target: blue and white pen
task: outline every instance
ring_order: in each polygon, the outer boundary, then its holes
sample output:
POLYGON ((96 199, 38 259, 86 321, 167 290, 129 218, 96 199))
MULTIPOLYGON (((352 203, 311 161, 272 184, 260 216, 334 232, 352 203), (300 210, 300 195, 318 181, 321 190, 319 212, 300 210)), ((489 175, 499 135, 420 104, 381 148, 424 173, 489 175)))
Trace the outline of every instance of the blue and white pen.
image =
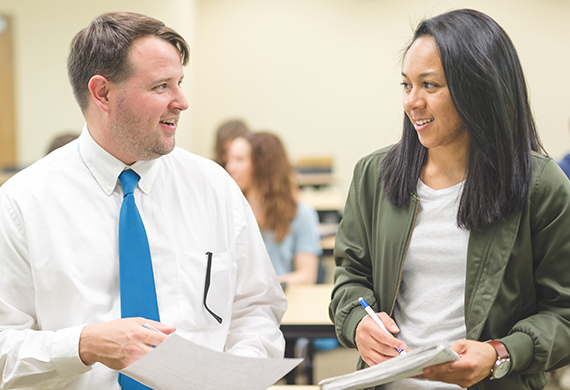
MULTIPOLYGON (((164 333, 147 322, 146 322, 141 326, 149 330, 160 333, 164 334, 164 333)), ((154 348, 156 348, 156 346, 154 345, 151 346, 154 348)))
MULTIPOLYGON (((374 311, 372 309, 369 305, 364 299, 365 298, 359 297, 359 302, 363 307, 367 313, 376 323, 383 331, 390 335, 392 334, 387 330, 385 326, 374 311)), ((407 353, 403 350, 398 348, 394 348, 401 354, 407 353)))

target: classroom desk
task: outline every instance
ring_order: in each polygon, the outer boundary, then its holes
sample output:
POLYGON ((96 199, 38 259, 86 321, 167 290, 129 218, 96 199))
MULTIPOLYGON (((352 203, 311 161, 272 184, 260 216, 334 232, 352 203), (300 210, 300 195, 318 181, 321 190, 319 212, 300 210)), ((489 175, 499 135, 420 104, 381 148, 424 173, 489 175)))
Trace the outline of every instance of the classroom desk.
POLYGON ((324 187, 331 185, 338 182, 338 176, 330 173, 302 173, 297 175, 297 182, 298 186, 302 188, 311 187, 317 188, 324 187))
POLYGON ((314 207, 317 211, 322 210, 343 210, 345 201, 345 199, 342 195, 337 192, 329 190, 300 190, 298 196, 299 194, 299 200, 305 203, 307 203, 314 207))
POLYGON ((345 198, 335 191, 321 190, 311 190, 309 191, 303 190, 299 192, 299 200, 312 206, 317 212, 319 216, 319 221, 322 223, 338 223, 342 216, 342 211, 344 207, 345 198))
MULTIPOLYGON (((288 302, 288 308, 284 315, 281 323, 281 327, 286 343, 285 357, 294 357, 294 349, 296 341, 300 338, 306 338, 310 339, 321 338, 336 338, 334 327, 328 315, 328 307, 333 286, 332 284, 319 284, 315 285, 308 285, 288 286, 285 291, 288 302)), ((306 359, 306 367, 309 385, 313 383, 312 366, 313 351, 310 344, 306 359)), ((295 383, 296 369, 289 373, 286 378, 289 385, 295 383)))
POLYGON ((333 256, 334 250, 336 234, 322 238, 320 241, 321 247, 323 251, 323 255, 328 256, 333 256))
POLYGON ((321 238, 321 246, 325 249, 334 249, 334 238, 338 231, 339 223, 319 223, 318 227, 318 231, 321 238))

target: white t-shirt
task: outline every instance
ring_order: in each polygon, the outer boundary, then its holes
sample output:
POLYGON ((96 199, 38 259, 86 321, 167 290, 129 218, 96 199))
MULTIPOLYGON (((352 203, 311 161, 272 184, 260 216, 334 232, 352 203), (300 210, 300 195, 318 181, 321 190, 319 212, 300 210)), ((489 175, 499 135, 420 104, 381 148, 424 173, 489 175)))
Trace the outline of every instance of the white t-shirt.
MULTIPOLYGON (((58 388, 82 390, 118 390, 117 373, 100 364, 85 367, 78 356, 79 335, 85 324, 120 319, 118 224, 123 192, 117 177, 126 166, 97 145, 85 128, 79 139, 63 147, 16 175, 0 188, 0 371, 6 388, 58 388)), ((223 169, 211 161, 175 147, 171 153, 154 160, 137 162, 130 167, 141 176, 134 194, 148 237, 154 272, 161 322, 177 327, 178 334, 196 343, 218 351, 258 357, 282 357, 285 343, 278 327, 286 302, 263 243, 255 218, 240 189, 223 169), (213 252, 211 282, 207 298, 208 307, 224 320, 221 325, 207 312, 203 304, 206 266, 206 252, 213 252)))
MULTIPOLYGON (((401 286, 397 297, 393 316, 401 331, 395 336, 405 342, 409 349, 434 343, 445 343, 449 344, 466 337, 466 331, 464 313, 464 304, 467 250, 469 237, 469 231, 461 229, 457 226, 457 214, 459 202, 462 193, 463 183, 441 190, 434 190, 419 180, 417 189, 419 199, 419 209, 404 265, 401 286)), ((418 379, 405 379, 384 386, 388 390, 419 389, 460 389, 460 386, 418 379)))

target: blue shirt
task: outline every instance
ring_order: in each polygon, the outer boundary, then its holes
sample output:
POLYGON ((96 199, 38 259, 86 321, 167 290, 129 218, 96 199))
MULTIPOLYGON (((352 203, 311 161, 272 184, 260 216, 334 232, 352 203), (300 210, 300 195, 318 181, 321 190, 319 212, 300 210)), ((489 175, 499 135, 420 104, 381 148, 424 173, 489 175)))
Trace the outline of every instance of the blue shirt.
POLYGON ((560 167, 564 172, 569 179, 570 179, 570 154, 569 154, 565 156, 558 164, 560 167))
POLYGON ((294 271, 294 266, 293 262, 295 254, 300 253, 310 253, 319 256, 323 253, 320 244, 320 236, 318 230, 318 213, 310 206, 303 203, 298 203, 297 212, 295 217, 292 222, 290 231, 280 243, 275 242, 274 231, 263 231, 262 234, 268 253, 277 275, 283 275, 294 271))

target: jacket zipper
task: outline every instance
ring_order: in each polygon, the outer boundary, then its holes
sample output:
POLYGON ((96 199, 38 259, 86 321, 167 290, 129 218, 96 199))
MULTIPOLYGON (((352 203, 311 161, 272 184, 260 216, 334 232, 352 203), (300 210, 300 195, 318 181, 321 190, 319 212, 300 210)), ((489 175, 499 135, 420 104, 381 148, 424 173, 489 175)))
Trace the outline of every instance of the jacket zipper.
POLYGON ((393 300, 389 314, 390 317, 392 317, 394 308, 395 308, 395 304, 399 291, 401 284, 403 269, 410 243, 412 234, 414 229, 417 216, 419 208, 420 198, 416 194, 416 198, 417 202, 414 212, 414 217, 412 222, 412 226, 409 233, 405 251, 404 254, 401 265, 398 279, 398 283, 396 293, 393 300))

